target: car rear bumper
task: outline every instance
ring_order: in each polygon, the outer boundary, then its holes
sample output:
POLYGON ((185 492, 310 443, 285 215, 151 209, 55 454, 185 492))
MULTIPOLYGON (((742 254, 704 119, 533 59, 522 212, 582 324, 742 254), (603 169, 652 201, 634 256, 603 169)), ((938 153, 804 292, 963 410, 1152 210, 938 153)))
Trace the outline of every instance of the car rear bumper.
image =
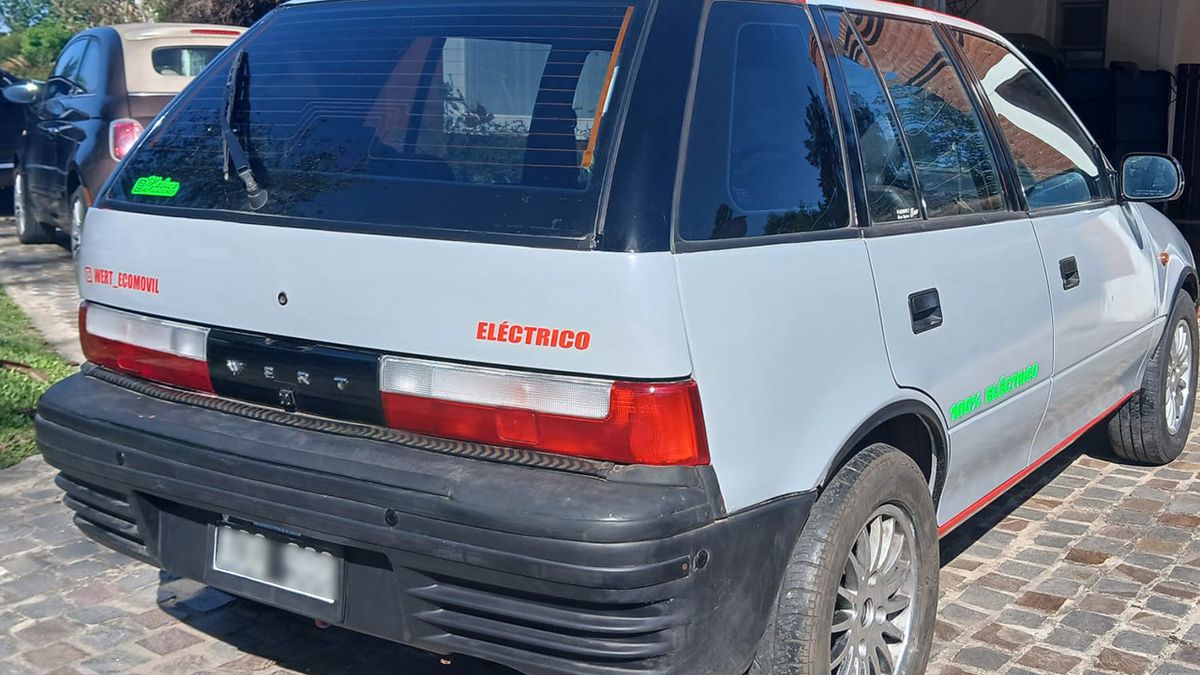
POLYGON ((610 467, 603 477, 471 458, 269 422, 164 399, 98 379, 108 371, 86 371, 53 386, 40 402, 37 419, 38 442, 47 460, 62 472, 58 480, 78 527, 101 543, 182 576, 355 630, 440 653, 460 653, 495 661, 528 673, 740 673, 749 665, 792 545, 815 497, 808 492, 725 516, 711 468, 610 467), (343 599, 331 615, 312 610, 300 599, 253 584, 235 584, 210 571, 212 528, 225 516, 266 524, 344 548, 343 599))

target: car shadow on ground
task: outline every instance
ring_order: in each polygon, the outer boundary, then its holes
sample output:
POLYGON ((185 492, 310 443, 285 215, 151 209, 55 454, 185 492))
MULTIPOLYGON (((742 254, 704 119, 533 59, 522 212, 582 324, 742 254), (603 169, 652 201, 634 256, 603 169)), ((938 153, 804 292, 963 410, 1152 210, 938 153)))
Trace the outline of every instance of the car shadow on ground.
POLYGON ((272 666, 298 672, 325 675, 346 674, 463 675, 511 675, 516 672, 501 666, 459 656, 445 657, 336 627, 321 628, 311 619, 253 602, 235 598, 197 583, 160 572, 158 606, 162 611, 189 626, 225 644, 228 660, 219 664, 219 670, 255 671, 272 666))
MULTIPOLYGON (((507 675, 516 672, 504 667, 459 656, 445 658, 384 640, 335 627, 321 628, 312 620, 246 600, 236 599, 196 583, 161 573, 158 603, 163 611, 195 629, 229 645, 231 653, 229 668, 266 667, 272 663, 279 667, 304 673, 331 675, 338 673, 403 673, 407 675, 507 675)), ((948 565, 997 526, 1054 480, 1083 454, 1108 462, 1118 461, 1108 450, 1104 429, 1094 429, 1025 479, 1013 489, 941 541, 942 566, 948 565)))
POLYGON ((1085 455, 1106 462, 1120 464, 1124 462, 1110 451, 1104 425, 1098 425, 1032 473, 998 499, 941 540, 941 563, 943 567, 954 561, 958 556, 992 532, 997 532, 997 526, 1051 483, 1080 457, 1085 455))

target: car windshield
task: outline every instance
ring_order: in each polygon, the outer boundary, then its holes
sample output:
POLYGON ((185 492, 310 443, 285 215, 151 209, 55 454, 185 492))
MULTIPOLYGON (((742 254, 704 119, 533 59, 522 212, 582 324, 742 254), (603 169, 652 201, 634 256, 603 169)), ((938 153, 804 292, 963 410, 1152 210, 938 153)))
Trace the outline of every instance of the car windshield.
POLYGON ((434 4, 388 1, 310 3, 278 9, 203 71, 122 167, 105 198, 111 207, 204 211, 203 217, 238 219, 248 214, 270 223, 376 232, 471 238, 472 233, 580 238, 594 233, 602 175, 628 76, 640 14, 637 3, 597 0, 530 3, 478 2, 434 4), (229 67, 238 52, 244 52, 231 127, 270 200, 260 209, 251 209, 242 183, 226 173, 222 128, 229 67), (138 181, 150 177, 179 185, 171 192, 138 190, 138 181))

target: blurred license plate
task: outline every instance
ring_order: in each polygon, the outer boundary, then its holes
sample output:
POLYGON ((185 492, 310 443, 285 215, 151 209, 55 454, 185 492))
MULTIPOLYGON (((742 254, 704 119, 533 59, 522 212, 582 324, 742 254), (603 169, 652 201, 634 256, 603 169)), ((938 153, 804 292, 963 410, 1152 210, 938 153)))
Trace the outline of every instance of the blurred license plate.
POLYGON ((330 604, 335 603, 339 594, 340 559, 330 553, 305 546, 301 543, 280 541, 258 534, 219 524, 216 529, 213 563, 214 570, 292 592, 330 604))

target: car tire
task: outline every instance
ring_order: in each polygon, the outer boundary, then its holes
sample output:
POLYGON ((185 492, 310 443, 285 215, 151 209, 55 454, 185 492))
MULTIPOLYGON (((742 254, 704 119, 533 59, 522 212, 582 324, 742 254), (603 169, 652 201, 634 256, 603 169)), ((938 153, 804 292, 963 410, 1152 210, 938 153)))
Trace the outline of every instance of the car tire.
POLYGON ((70 249, 73 259, 78 257, 81 244, 85 219, 88 207, 87 193, 82 186, 77 186, 72 194, 69 205, 70 225, 69 235, 70 249))
POLYGON ((912 458, 886 444, 874 444, 859 452, 838 472, 819 497, 793 549, 749 675, 820 675, 856 673, 924 673, 931 651, 938 596, 939 552, 936 515, 927 480, 912 458))
POLYGON ((1197 307, 1191 297, 1181 292, 1176 299, 1164 332, 1147 366, 1141 389, 1115 413, 1107 425, 1112 451, 1122 460, 1147 465, 1165 465, 1179 457, 1187 441, 1194 412, 1197 376, 1197 307))
POLYGON ((23 244, 38 244, 53 242, 53 230, 37 221, 28 205, 28 196, 26 192, 26 180, 23 173, 17 172, 14 177, 13 196, 13 210, 18 239, 23 244))

